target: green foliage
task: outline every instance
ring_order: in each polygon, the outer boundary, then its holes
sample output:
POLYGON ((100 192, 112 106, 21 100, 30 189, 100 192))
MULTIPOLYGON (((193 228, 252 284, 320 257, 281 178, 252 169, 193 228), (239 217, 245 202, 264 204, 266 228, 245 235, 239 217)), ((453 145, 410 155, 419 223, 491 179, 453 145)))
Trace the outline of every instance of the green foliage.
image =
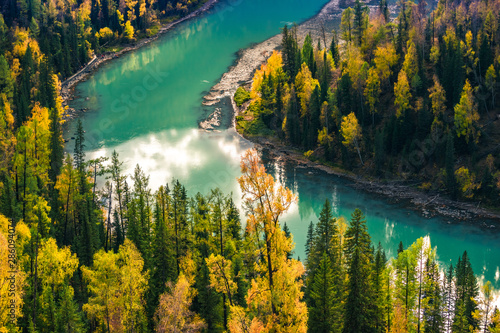
POLYGON ((247 91, 242 87, 238 87, 238 88, 235 93, 234 98, 235 101, 238 107, 241 107, 246 101, 250 100, 250 93, 247 91))
POLYGON ((373 311, 376 301, 373 297, 374 290, 370 281, 372 272, 371 267, 371 262, 373 262, 373 253, 371 245, 371 238, 367 231, 366 221, 361 210, 357 209, 351 215, 350 225, 345 234, 344 251, 345 260, 347 267, 347 275, 351 277, 348 282, 346 288, 346 294, 343 333, 369 331, 372 324, 370 319, 373 315, 373 311))

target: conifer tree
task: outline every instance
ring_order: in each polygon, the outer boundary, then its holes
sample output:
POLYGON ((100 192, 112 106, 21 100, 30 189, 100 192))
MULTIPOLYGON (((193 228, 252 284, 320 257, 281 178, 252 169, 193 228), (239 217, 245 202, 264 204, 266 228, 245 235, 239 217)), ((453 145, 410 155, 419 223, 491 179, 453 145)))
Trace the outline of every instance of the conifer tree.
POLYGON ((314 333, 335 332, 340 332, 338 325, 339 313, 338 308, 340 305, 340 301, 336 297, 334 275, 329 257, 324 251, 311 283, 310 289, 311 287, 310 295, 311 301, 308 326, 308 332, 314 333))
POLYGON ((345 234, 344 252, 347 268, 348 280, 346 288, 346 298, 343 331, 345 333, 366 332, 370 332, 374 314, 375 302, 373 295, 373 288, 370 281, 372 273, 371 264, 373 261, 373 254, 371 246, 371 239, 367 231, 366 221, 361 210, 357 209, 351 215, 350 225, 345 234))
POLYGON ((475 299, 479 295, 479 290, 473 270, 466 251, 459 258, 457 264, 455 267, 456 289, 455 316, 453 323, 453 329, 461 332, 465 330, 468 330, 469 326, 473 327, 475 330, 478 326, 478 320, 473 317, 473 313, 477 310, 477 305, 475 299))

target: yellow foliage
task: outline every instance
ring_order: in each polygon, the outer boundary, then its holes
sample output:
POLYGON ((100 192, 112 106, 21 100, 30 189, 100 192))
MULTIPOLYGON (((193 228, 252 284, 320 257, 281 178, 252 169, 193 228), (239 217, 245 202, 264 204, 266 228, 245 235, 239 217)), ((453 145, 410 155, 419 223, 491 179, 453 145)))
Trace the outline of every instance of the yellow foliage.
POLYGON ((101 39, 108 40, 112 38, 113 36, 113 31, 108 27, 104 27, 99 30, 99 36, 101 39))
POLYGON ((68 247, 59 249, 54 238, 49 238, 44 242, 39 251, 38 264, 38 270, 41 281, 44 286, 50 286, 56 289, 60 287, 71 278, 78 267, 78 259, 75 253, 73 255, 68 247))
POLYGON ((386 82, 389 78, 392 73, 392 67, 397 63, 398 57, 396 53, 395 49, 392 43, 388 43, 384 46, 378 46, 375 52, 375 56, 374 60, 375 66, 379 73, 380 79, 381 81, 386 82))
POLYGON ((475 190, 479 189, 481 186, 481 184, 476 182, 476 177, 474 173, 470 173, 468 169, 464 167, 460 167, 459 169, 455 171, 455 176, 459 185, 460 190, 463 196, 467 198, 472 198, 475 190))
POLYGON ((342 117, 341 129, 341 133, 344 139, 343 143, 346 147, 350 148, 354 147, 358 145, 358 141, 361 137, 361 127, 353 111, 347 116, 342 117))
POLYGON ((348 73, 353 84, 354 89, 359 90, 363 88, 363 84, 366 78, 367 72, 366 73, 367 68, 366 63, 363 58, 362 54, 358 47, 354 46, 354 44, 349 44, 346 49, 347 63, 345 70, 348 73))
POLYGON ((40 50, 38 42, 34 39, 29 36, 29 32, 27 29, 16 27, 14 34, 14 38, 12 55, 14 58, 21 59, 25 54, 29 45, 31 51, 34 63, 39 64, 43 56, 42 52, 40 50))
POLYGON ((170 290, 160 296, 159 305, 155 314, 156 332, 160 333, 181 332, 189 332, 194 333, 201 332, 206 326, 203 320, 196 314, 189 309, 195 294, 187 278, 181 273, 175 286, 171 281, 167 282, 167 290, 170 290))
POLYGON ((295 85, 297 96, 300 100, 301 110, 303 116, 307 111, 307 109, 311 95, 316 86, 319 86, 319 81, 313 78, 311 72, 306 64, 307 63, 302 63, 301 69, 297 75, 295 81, 295 85))
POLYGON ((37 102, 32 110, 32 115, 26 124, 26 126, 29 130, 29 136, 28 140, 33 144, 31 145, 33 157, 30 161, 36 172, 37 177, 43 180, 46 185, 48 182, 48 172, 50 168, 50 153, 51 149, 50 144, 50 122, 48 109, 44 107, 42 108, 37 102))
POLYGON ((439 82, 437 76, 434 76, 434 83, 433 87, 429 88, 429 96, 431 100, 432 110, 435 116, 441 115, 445 113, 446 107, 446 97, 444 89, 439 82))
POLYGON ((396 117, 399 118, 410 106, 410 98, 411 100, 410 88, 407 76, 404 70, 400 70, 398 77, 398 81, 394 84, 394 89, 396 112, 396 117))
POLYGON ((118 253, 108 252, 101 250, 94 255, 93 268, 82 267, 83 279, 88 282, 87 286, 91 296, 83 308, 90 318, 96 319, 100 325, 110 324, 110 331, 120 332, 133 330, 137 321, 144 313, 144 296, 148 286, 147 273, 143 272, 144 262, 138 250, 130 240, 126 239, 123 245, 121 245, 118 253))
POLYGON ((303 294, 301 290, 303 284, 300 278, 304 273, 304 266, 299 261, 287 258, 287 254, 293 249, 292 240, 286 237, 279 224, 279 217, 287 211, 291 204, 297 200, 296 196, 288 189, 276 184, 272 176, 267 174, 264 167, 261 163, 256 150, 252 149, 245 152, 241 161, 242 176, 238 180, 248 212, 247 229, 251 234, 257 237, 264 237, 265 249, 263 249, 266 259, 255 263, 255 269, 259 276, 251 280, 251 285, 246 298, 248 308, 244 310, 238 307, 231 307, 229 327, 231 333, 242 332, 307 332, 307 306, 302 300, 303 294))
POLYGON ((376 104, 378 103, 380 94, 381 93, 380 82, 379 76, 375 68, 370 68, 368 72, 368 77, 366 81, 366 86, 364 91, 364 95, 370 108, 370 112, 372 115, 376 113, 376 104))
POLYGON ((417 51, 414 43, 412 43, 408 42, 409 46, 403 63, 403 69, 405 72, 407 76, 409 82, 412 82, 413 79, 418 72, 418 60, 417 51))
POLYGON ((346 148, 353 149, 355 148, 357 152, 361 162, 361 164, 364 164, 361 156, 360 147, 360 141, 362 137, 362 130, 356 117, 353 111, 347 116, 342 117, 341 127, 340 131, 344 139, 343 144, 346 148))
POLYGON ((125 38, 131 41, 134 39, 134 29, 130 22, 130 20, 128 20, 125 25, 123 34, 125 38))
POLYGON ((187 252, 187 254, 183 256, 180 260, 180 270, 184 275, 190 284, 194 284, 196 276, 197 270, 196 262, 193 260, 191 252, 187 252))
POLYGON ((474 99, 472 87, 467 79, 461 94, 460 102, 455 106, 454 111, 455 111, 454 120, 456 131, 458 137, 465 136, 467 143, 471 137, 477 143, 480 133, 476 130, 475 125, 479 120, 479 115, 477 109, 477 105, 474 99))
POLYGON ((237 284, 233 281, 232 274, 232 262, 220 255, 215 256, 212 252, 209 258, 205 259, 207 266, 210 271, 210 286, 218 292, 223 293, 227 295, 233 295, 237 289, 237 284))
POLYGON ((266 63, 261 65, 260 69, 257 69, 254 75, 251 89, 250 94, 251 99, 255 99, 259 97, 259 92, 263 81, 264 75, 268 76, 271 74, 275 77, 278 69, 282 68, 283 62, 281 53, 274 50, 272 54, 269 58, 266 63))
POLYGON ((5 94, 1 94, 0 97, 0 164, 0 170, 7 170, 9 164, 12 160, 12 156, 14 152, 15 143, 14 130, 14 119, 13 115, 12 110, 5 94))

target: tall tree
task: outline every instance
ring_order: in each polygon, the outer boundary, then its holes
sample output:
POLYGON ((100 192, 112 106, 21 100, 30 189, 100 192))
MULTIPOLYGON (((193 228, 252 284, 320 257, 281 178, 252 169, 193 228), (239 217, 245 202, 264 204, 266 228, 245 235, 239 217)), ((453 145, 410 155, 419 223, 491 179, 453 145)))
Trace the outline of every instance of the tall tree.
POLYGON ((348 280, 346 288, 346 301, 343 331, 344 333, 365 332, 370 332, 374 314, 375 304, 375 300, 373 297, 373 287, 370 280, 372 273, 371 264, 373 261, 373 252, 371 246, 371 239, 367 231, 366 221, 361 210, 357 209, 351 215, 350 225, 345 234, 344 252, 347 268, 348 280))

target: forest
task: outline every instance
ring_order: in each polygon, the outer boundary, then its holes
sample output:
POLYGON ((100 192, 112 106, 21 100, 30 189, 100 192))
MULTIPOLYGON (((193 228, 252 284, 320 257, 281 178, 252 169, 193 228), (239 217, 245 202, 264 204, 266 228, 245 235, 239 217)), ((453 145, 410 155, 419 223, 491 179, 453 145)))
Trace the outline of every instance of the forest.
POLYGON ((297 148, 309 159, 379 180, 405 180, 425 191, 444 194, 454 199, 471 200, 496 209, 500 199, 500 153, 500 121, 497 95, 500 90, 500 3, 496 1, 439 1, 432 12, 424 0, 418 3, 398 1, 396 15, 392 20, 386 0, 381 0, 378 7, 371 10, 359 0, 343 11, 339 30, 330 41, 321 36, 316 42, 307 34, 301 48, 296 26, 282 28, 282 45, 254 75, 251 85, 239 87, 234 100, 242 109, 237 118, 238 130, 248 137, 266 137, 297 148))
MULTIPOLYGON (((305 259, 295 258, 293 238, 282 216, 298 201, 296 195, 267 174, 257 151, 251 149, 242 156, 239 183, 243 196, 243 207, 237 207, 234 198, 214 188, 210 193, 188 193, 178 180, 152 191, 148 177, 138 165, 132 175, 126 175, 117 152, 110 158, 86 159, 85 130, 78 119, 73 153, 65 153, 62 131, 64 109, 60 93, 60 82, 109 45, 118 46, 151 33, 163 21, 182 15, 197 6, 197 2, 88 0, 80 1, 13 0, 2 3, 0 24, 0 332, 382 332, 500 332, 500 313, 495 304, 495 291, 489 282, 478 281, 466 251, 451 266, 441 264, 429 238, 418 239, 412 244, 402 244, 396 249, 386 249, 372 243, 363 213, 356 209, 350 217, 333 216, 331 203, 326 201, 317 221, 309 225, 305 259)), ((344 159, 368 164, 369 126, 380 132, 385 123, 380 105, 364 119, 364 90, 354 91, 355 71, 366 67, 368 31, 375 29, 375 21, 368 21, 368 12, 358 3, 351 20, 343 19, 343 30, 352 42, 320 50, 307 41, 300 53, 293 29, 285 29, 283 56, 276 52, 260 72, 252 92, 240 91, 245 99, 252 97, 256 118, 271 129, 278 116, 285 114, 277 134, 311 151, 319 142, 328 156, 335 156, 335 149, 345 149, 344 159), (346 110, 331 101, 351 104, 353 112, 342 116, 351 118, 352 138, 348 145, 335 146, 337 110, 346 110), (344 96, 315 83, 320 72, 332 83, 334 79, 347 82, 344 96), (299 111, 312 120, 326 121, 326 149, 299 111), (350 45, 351 69, 344 74, 334 67, 346 56, 342 45, 350 45), (323 118, 311 117, 308 110, 321 101, 323 118), (295 85, 288 79, 295 73, 295 85)), ((485 75, 478 59, 472 73, 464 68, 465 95, 461 86, 455 115, 475 110, 480 116, 459 133, 448 130, 445 148, 455 168, 464 158, 477 133, 473 128, 495 110, 494 93, 487 102, 490 112, 474 100, 478 93, 474 71, 497 82, 498 60, 492 58, 485 75), (459 141, 472 135, 466 146, 459 141)), ((469 27, 483 27, 482 16, 486 11, 495 30, 480 28, 469 34, 471 53, 486 33, 488 50, 498 50, 498 34, 487 35, 498 30, 498 4, 477 3, 463 7, 455 3, 442 3, 447 8, 431 18, 437 37, 453 8, 465 10, 460 28, 441 37, 462 50, 461 33, 469 27), (465 8, 481 8, 469 16, 465 8)), ((414 40, 419 66, 407 82, 412 82, 424 65, 432 73, 432 66, 423 58, 429 50, 418 48, 420 35, 411 30, 414 4, 404 3, 403 18, 376 26, 384 32, 368 45, 384 41, 389 49, 394 35, 394 55, 410 51, 406 39, 414 40), (398 51, 398 37, 404 47, 398 51)), ((393 120, 411 122, 416 115, 414 100, 421 98, 425 110, 425 83, 415 88, 410 84, 406 95, 410 100, 393 120)), ((442 86, 438 122, 452 112, 447 105, 449 87, 442 76, 442 86)), ((437 42, 432 53, 442 66, 450 64, 442 54, 466 61, 437 42)), ((495 159, 491 157, 490 185, 496 181, 495 159)), ((390 163, 388 141, 383 139, 384 162, 390 163)), ((388 67, 388 80, 394 80, 396 62, 388 67)), ((381 82, 379 100, 389 99, 381 82)), ((486 189, 484 182, 473 192, 486 189)), ((452 180, 460 185, 460 173, 452 180)), ((418 74, 423 82, 427 72, 418 74)))

